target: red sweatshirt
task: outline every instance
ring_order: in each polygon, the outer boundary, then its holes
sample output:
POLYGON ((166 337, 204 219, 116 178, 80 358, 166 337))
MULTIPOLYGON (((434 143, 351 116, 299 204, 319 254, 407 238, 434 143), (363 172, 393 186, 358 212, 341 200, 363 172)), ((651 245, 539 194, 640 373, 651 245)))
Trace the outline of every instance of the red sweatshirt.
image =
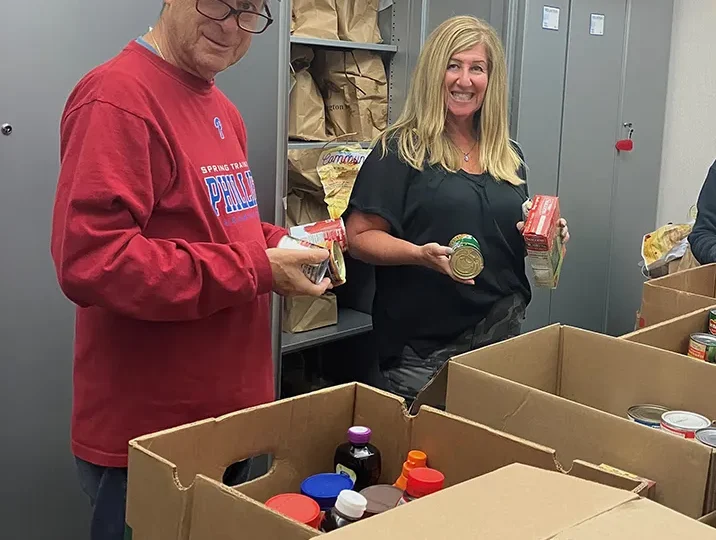
POLYGON ((133 41, 114 59, 90 72, 73 90, 61 120, 61 168, 54 209, 51 249, 61 289, 78 306, 76 316, 72 448, 75 456, 98 465, 120 467, 127 465, 128 440, 140 435, 270 401, 274 396, 269 304, 273 278, 265 250, 276 245, 286 230, 260 222, 254 183, 247 161, 245 126, 236 108, 218 88, 169 64, 133 41))

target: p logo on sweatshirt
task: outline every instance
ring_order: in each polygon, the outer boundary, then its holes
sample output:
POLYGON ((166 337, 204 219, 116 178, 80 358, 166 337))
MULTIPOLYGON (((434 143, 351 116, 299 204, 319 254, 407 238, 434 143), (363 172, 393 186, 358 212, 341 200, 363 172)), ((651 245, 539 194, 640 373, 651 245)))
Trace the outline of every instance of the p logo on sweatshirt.
POLYGON ((225 137, 221 121, 219 117, 215 117, 214 120, 214 125, 215 127, 218 131, 219 135, 222 140, 226 138, 225 137))

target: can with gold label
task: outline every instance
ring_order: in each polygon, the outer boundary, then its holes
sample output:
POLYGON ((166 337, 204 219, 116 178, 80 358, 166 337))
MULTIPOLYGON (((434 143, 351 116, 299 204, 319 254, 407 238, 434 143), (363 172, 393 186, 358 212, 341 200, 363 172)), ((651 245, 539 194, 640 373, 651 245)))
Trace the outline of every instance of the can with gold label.
POLYGON ((450 241, 449 246, 452 250, 450 258, 450 266, 454 275, 460 279, 472 279, 478 276, 484 268, 484 261, 479 242, 472 235, 466 234, 458 234, 450 241))

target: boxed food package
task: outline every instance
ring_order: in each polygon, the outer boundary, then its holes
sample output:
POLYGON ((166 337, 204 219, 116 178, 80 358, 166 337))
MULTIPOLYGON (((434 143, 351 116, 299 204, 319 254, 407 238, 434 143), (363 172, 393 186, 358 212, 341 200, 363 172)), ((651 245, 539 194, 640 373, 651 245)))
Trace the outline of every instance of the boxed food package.
MULTIPOLYGON (((379 484, 393 484, 400 475, 409 450, 421 450, 427 454, 428 466, 442 472, 446 489, 512 464, 520 463, 566 475, 553 450, 452 415, 427 407, 413 417, 408 415, 400 398, 360 384, 354 383, 335 387, 162 431, 130 441, 126 516, 128 535, 135 540, 226 539, 240 536, 257 540, 284 540, 312 538, 318 534, 316 529, 289 519, 266 507, 264 503, 278 494, 300 493, 303 480, 317 474, 335 472, 334 456, 337 446, 345 442, 348 428, 356 425, 372 429, 370 442, 380 450, 382 463, 379 484), (272 464, 267 474, 232 488, 221 483, 226 469, 239 461, 265 454, 272 456, 272 464), (204 497, 215 494, 211 502, 204 497), (197 516, 204 511, 206 520, 197 516)), ((623 497, 631 497, 642 488, 641 484, 584 462, 574 462, 569 469, 569 476, 581 477, 620 489, 623 497)), ((427 498, 414 504, 428 503, 427 498)))
POLYGON ((716 455, 711 447, 647 425, 629 410, 640 405, 658 405, 670 411, 679 410, 697 413, 709 419, 716 419, 716 406, 710 390, 716 383, 716 369, 704 362, 625 340, 570 327, 555 325, 454 357, 421 393, 413 406, 415 411, 423 403, 439 406, 442 399, 448 412, 553 448, 565 459, 579 458, 621 469, 656 482, 654 497, 657 502, 695 519, 716 508, 716 455))
POLYGON ((566 249, 562 241, 558 224, 560 217, 559 198, 554 196, 536 195, 533 200, 533 205, 528 214, 523 231, 529 262, 535 278, 535 285, 553 289, 557 287, 566 249))

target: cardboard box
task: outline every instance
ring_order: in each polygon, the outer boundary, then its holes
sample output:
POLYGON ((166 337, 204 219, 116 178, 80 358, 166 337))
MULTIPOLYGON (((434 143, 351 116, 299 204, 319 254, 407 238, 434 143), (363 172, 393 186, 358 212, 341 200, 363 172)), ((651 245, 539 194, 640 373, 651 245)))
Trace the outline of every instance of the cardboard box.
POLYGON ((288 297, 284 298, 283 330, 292 333, 298 333, 333 325, 338 323, 338 310, 336 297, 333 293, 327 292, 320 297, 302 296, 288 297))
POLYGON ((716 385, 716 369, 702 362, 624 340, 573 328, 554 325, 516 338, 455 357, 419 397, 417 403, 439 403, 439 396, 447 392, 446 411, 556 449, 558 459, 568 462, 577 458, 594 463, 604 463, 656 481, 654 500, 691 517, 698 517, 714 509, 715 474, 714 455, 710 448, 627 420, 627 409, 635 404, 654 403, 696 411, 716 419, 716 402, 711 389, 716 385))
MULTIPOLYGON (((415 417, 408 416, 401 398, 358 384, 349 384, 140 437, 130 442, 128 495, 126 521, 133 540, 172 540, 188 538, 220 540, 243 535, 253 539, 279 539, 310 538, 316 531, 282 517, 260 504, 279 493, 299 491, 302 479, 317 473, 332 471, 335 446, 345 441, 347 428, 354 424, 369 425, 373 431, 372 442, 381 450, 383 465, 381 483, 392 483, 399 476, 404 459, 410 449, 421 449, 427 453, 430 465, 444 472, 447 487, 515 463, 521 463, 553 471, 562 470, 553 450, 431 408, 425 408, 415 417), (228 465, 261 454, 273 455, 273 466, 267 475, 232 489, 218 483, 228 465), (196 512, 215 517, 198 525, 196 512), (203 497, 209 492, 215 500, 210 503, 203 497)), ((576 462, 569 473, 628 490, 642 489, 641 483, 597 469, 588 463, 576 462)))
POLYGON ((621 339, 673 352, 687 356, 690 338, 692 333, 709 333, 709 312, 716 307, 711 306, 642 329, 622 336, 621 339))
POLYGON ((325 538, 332 540, 364 540, 369 537, 378 540, 448 539, 455 540, 547 540, 662 539, 666 540, 679 539, 699 540, 716 538, 716 532, 707 526, 634 494, 551 472, 514 464, 395 509, 328 534, 325 538))
POLYGON ((645 282, 643 286, 642 303, 639 316, 639 328, 647 327, 703 308, 716 306, 716 264, 711 264, 694 268, 656 279, 645 282))

